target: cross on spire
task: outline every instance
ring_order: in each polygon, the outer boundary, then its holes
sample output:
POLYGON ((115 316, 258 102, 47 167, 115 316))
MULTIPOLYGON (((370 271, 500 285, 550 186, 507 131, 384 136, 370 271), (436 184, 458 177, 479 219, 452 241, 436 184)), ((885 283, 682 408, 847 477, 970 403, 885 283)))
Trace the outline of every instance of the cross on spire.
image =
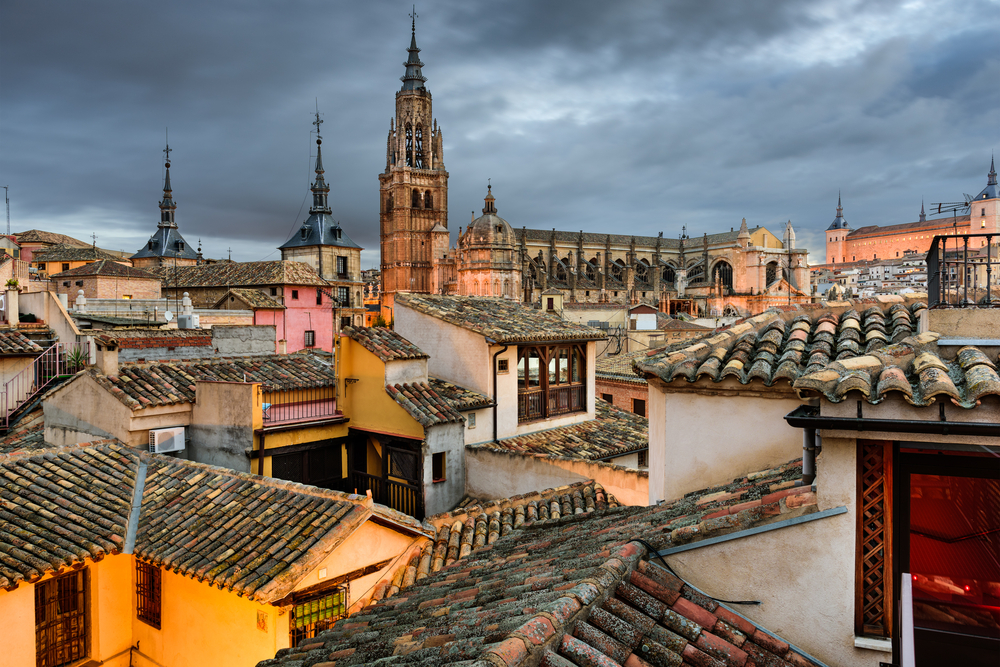
POLYGON ((172 150, 169 146, 168 131, 165 131, 166 140, 165 143, 165 149, 163 149, 164 154, 165 152, 167 166, 169 166, 170 158, 170 153, 173 149, 172 150))
POLYGON ((411 31, 415 36, 415 18, 419 17, 415 10, 415 3, 413 6, 412 13, 409 15, 411 19, 411 31))
POLYGON ((320 138, 320 134, 321 130, 320 126, 324 121, 320 118, 321 114, 318 111, 318 100, 317 102, 317 108, 315 112, 315 119, 312 123, 316 128, 317 138, 320 138))

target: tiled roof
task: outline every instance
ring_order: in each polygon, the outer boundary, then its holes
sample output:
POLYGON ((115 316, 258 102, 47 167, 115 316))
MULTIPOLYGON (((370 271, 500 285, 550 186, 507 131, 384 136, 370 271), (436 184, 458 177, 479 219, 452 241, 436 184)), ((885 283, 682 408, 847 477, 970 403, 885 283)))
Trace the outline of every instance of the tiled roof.
POLYGON ((119 400, 133 410, 154 406, 193 402, 195 398, 195 380, 243 382, 261 382, 265 389, 291 389, 332 386, 336 384, 335 370, 317 355, 306 353, 289 355, 270 355, 204 363, 181 364, 177 363, 142 364, 122 364, 117 375, 106 376, 93 369, 86 371, 119 400))
POLYGON ((657 319, 657 328, 661 330, 674 331, 700 331, 706 333, 710 333, 713 329, 698 324, 677 318, 673 318, 663 314, 658 314, 657 319))
POLYGON ((135 550, 137 556, 166 569, 262 601, 279 599, 289 592, 296 581, 312 569, 297 560, 314 548, 321 554, 327 553, 369 515, 366 498, 228 470, 223 468, 157 456, 148 465, 135 550))
POLYGON ((0 587, 12 589, 22 582, 32 582, 53 571, 121 551, 124 544, 138 463, 137 453, 121 444, 109 442, 99 446, 75 446, 0 455, 0 587))
POLYGON ((123 258, 114 255, 92 246, 79 247, 74 245, 62 244, 48 247, 33 254, 32 262, 60 262, 108 260, 112 262, 123 258))
POLYGON ((7 330, 0 330, 0 355, 34 355, 42 352, 43 348, 38 345, 16 330, 9 329, 7 330))
POLYGON ((847 234, 846 239, 853 240, 873 236, 921 231, 925 232, 941 229, 951 230, 957 221, 959 227, 969 222, 969 215, 964 216, 935 219, 922 222, 901 223, 894 225, 880 226, 874 225, 862 227, 847 234))
POLYGON ((220 262, 213 264, 179 267, 153 267, 148 270, 159 276, 166 287, 180 289, 202 287, 248 287, 278 285, 306 285, 325 286, 329 284, 320 277, 311 266, 303 262, 284 260, 244 262, 220 262))
POLYGON ((407 383, 407 384, 386 385, 386 391, 401 407, 424 427, 453 422, 464 422, 465 418, 453 407, 449 401, 434 391, 428 383, 407 383))
MULTIPOLYGON (((79 267, 51 275, 51 279, 80 277, 87 276, 102 276, 135 279, 160 280, 160 279, 147 271, 107 259, 102 259, 79 267)), ((35 255, 36 261, 59 261, 48 259, 48 250, 45 258, 39 258, 41 253, 35 255)))
POLYGON ((896 392, 912 405, 927 406, 939 399, 949 399, 958 406, 969 409, 976 407, 985 396, 1000 396, 1000 376, 997 371, 996 359, 990 359, 985 352, 974 346, 967 346, 960 349, 953 360, 941 358, 936 341, 941 336, 933 331, 907 338, 896 344, 878 349, 866 355, 832 362, 801 375, 794 383, 795 389, 808 393, 814 390, 834 403, 842 401, 853 391, 859 392, 869 403, 877 404, 896 392))
POLYGON ((396 297, 397 303, 457 326, 468 329, 501 343, 511 343, 537 341, 602 340, 607 336, 599 331, 580 324, 562 320, 558 315, 527 308, 513 301, 496 298, 465 296, 443 296, 423 294, 399 293, 396 297))
POLYGON ((125 545, 130 510, 138 476, 145 474, 134 551, 138 557, 169 570, 262 602, 280 600, 362 522, 375 514, 418 537, 431 532, 414 519, 372 502, 370 498, 273 479, 131 449, 114 440, 0 456, 0 587, 12 588, 22 581, 32 581, 57 569, 122 551, 125 545))
POLYGON ((92 245, 63 234, 49 232, 41 230, 29 230, 13 234, 17 237, 19 244, 28 243, 42 243, 67 245, 71 245, 79 247, 86 247, 92 245))
POLYGON ((275 659, 262 661, 258 667, 305 665, 330 660, 340 667, 365 664, 460 664, 466 667, 493 665, 600 666, 684 665, 697 666, 795 665, 801 667, 815 664, 803 654, 645 559, 646 548, 634 540, 639 536, 658 550, 816 510, 814 489, 792 486, 802 467, 793 463, 658 506, 609 508, 577 513, 544 522, 531 522, 462 556, 460 546, 466 533, 496 532, 496 526, 462 523, 461 535, 449 528, 447 548, 441 539, 408 566, 402 576, 415 582, 399 594, 379 601, 293 648, 280 650, 275 659), (418 581, 413 571, 426 559, 447 559, 458 544, 458 559, 418 581))
POLYGON ((0 441, 0 454, 10 454, 27 450, 35 450, 48 447, 44 440, 44 422, 33 422, 30 426, 18 428, 4 436, 0 441))
POLYGON ((429 381, 431 389, 446 400, 459 412, 493 406, 494 402, 486 395, 440 379, 431 377, 429 381))
MULTIPOLYGON (((609 240, 612 245, 627 246, 634 240, 637 245, 644 246, 655 246, 657 242, 657 237, 614 234, 588 233, 534 229, 520 229, 514 228, 514 234, 519 243, 523 236, 530 241, 540 241, 548 243, 554 234, 557 243, 566 244, 577 244, 582 235, 584 244, 604 244, 609 240)), ((738 240, 739 230, 712 234, 707 236, 710 245, 721 243, 734 243, 738 240)), ((701 248, 704 242, 704 236, 695 236, 688 239, 685 245, 686 251, 691 252, 701 248)), ((680 249, 680 239, 664 237, 659 239, 662 249, 680 249)), ((762 228, 758 226, 749 229, 751 234, 762 228)))
POLYGON ((922 303, 913 304, 912 311, 901 303, 895 303, 883 311, 883 304, 870 306, 860 313, 853 306, 839 314, 829 308, 812 315, 803 310, 781 311, 771 310, 746 320, 714 335, 700 339, 682 350, 666 351, 634 362, 638 372, 657 376, 668 383, 682 378, 691 383, 705 376, 717 383, 731 376, 744 385, 758 380, 768 387, 781 380, 790 384, 798 378, 826 366, 835 360, 842 361, 865 355, 911 336, 916 330, 916 313, 927 306, 922 303))
POLYGON ((342 333, 352 339, 377 356, 384 362, 402 359, 418 359, 429 358, 429 355, 391 329, 384 327, 345 327, 342 333))
POLYGON ((595 376, 599 378, 637 384, 646 384, 646 380, 636 375, 633 369, 633 360, 641 360, 652 354, 656 354, 658 350, 649 350, 645 349, 613 355, 608 355, 599 359, 595 363, 595 376))
POLYGON ((102 330, 94 334, 95 341, 105 345, 113 344, 121 348, 175 347, 208 346, 212 344, 212 331, 196 329, 144 329, 136 328, 132 329, 102 330))
POLYGON ((596 419, 488 443, 472 447, 523 454, 539 454, 589 460, 602 460, 616 457, 648 448, 648 420, 636 414, 621 410, 600 399, 596 399, 596 419))
POLYGON ((233 296, 241 300, 253 309, 285 309, 284 305, 275 299, 260 290, 248 288, 232 288, 220 299, 215 303, 214 308, 219 308, 233 296))

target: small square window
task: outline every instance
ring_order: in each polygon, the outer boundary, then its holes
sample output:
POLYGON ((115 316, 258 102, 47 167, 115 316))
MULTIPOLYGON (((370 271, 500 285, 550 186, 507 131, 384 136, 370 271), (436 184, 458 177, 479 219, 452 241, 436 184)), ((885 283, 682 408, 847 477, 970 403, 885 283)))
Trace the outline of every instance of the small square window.
POLYGON ((632 403, 632 412, 640 416, 645 417, 646 415, 646 401, 643 399, 639 399, 633 398, 632 403))
POLYGON ((311 330, 306 330, 304 338, 304 347, 315 347, 315 331, 311 330))
POLYGON ((68 271, 70 268, 70 264, 68 263, 62 263, 62 271, 68 271))
POLYGON ((602 400, 603 400, 613 405, 613 394, 603 393, 601 395, 602 400))
POLYGON ((270 295, 273 296, 277 296, 277 288, 273 287, 271 287, 270 290, 270 295))
POLYGON ((497 374, 509 373, 509 359, 497 359, 497 374))
POLYGON ((293 300, 297 300, 298 298, 298 290, 294 290, 293 288, 292 293, 292 298, 293 300))
POLYGON ((648 468, 648 450, 645 450, 638 452, 638 468, 648 468))
POLYGON ((433 483, 442 482, 446 480, 446 452, 440 452, 432 454, 432 473, 433 483))

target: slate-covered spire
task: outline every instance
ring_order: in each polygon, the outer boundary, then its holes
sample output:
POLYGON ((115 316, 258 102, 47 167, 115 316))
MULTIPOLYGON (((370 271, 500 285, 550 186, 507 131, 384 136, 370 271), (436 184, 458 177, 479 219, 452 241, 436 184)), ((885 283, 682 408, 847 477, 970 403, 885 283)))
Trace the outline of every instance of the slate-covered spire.
POLYGON ((994 166, 994 160, 991 155, 991 166, 990 171, 988 175, 988 185, 992 185, 994 186, 998 185, 997 177, 997 173, 994 166))
POLYGON ((923 199, 922 201, 920 213, 919 218, 919 222, 926 222, 926 216, 923 199))
POLYGON ((420 60, 418 54, 420 50, 417 46, 415 40, 415 21, 416 15, 414 12, 411 16, 411 43, 408 49, 409 55, 407 60, 404 64, 406 69, 404 76, 400 78, 403 83, 401 90, 422 90, 427 78, 423 76, 421 69, 424 64, 420 60))
POLYGON ((316 178, 311 188, 313 195, 313 203, 310 209, 310 214, 317 213, 322 213, 331 214, 332 211, 329 206, 328 199, 330 188, 326 182, 324 176, 324 170, 322 162, 321 148, 322 140, 320 133, 320 126, 323 121, 320 117, 318 110, 316 113, 316 119, 313 123, 317 129, 317 136, 316 140, 317 148, 317 153, 315 167, 316 178))
POLYGON ((851 229, 843 216, 843 210, 840 193, 838 191, 838 197, 837 214, 835 219, 827 229, 827 230, 844 229, 851 229))
POLYGON ((165 166, 164 195, 159 204, 161 212, 161 219, 157 226, 160 228, 169 227, 173 228, 177 227, 174 216, 176 205, 172 198, 172 190, 170 178, 170 162, 169 153, 173 150, 169 148, 169 144, 166 144, 164 151, 166 155, 165 166))

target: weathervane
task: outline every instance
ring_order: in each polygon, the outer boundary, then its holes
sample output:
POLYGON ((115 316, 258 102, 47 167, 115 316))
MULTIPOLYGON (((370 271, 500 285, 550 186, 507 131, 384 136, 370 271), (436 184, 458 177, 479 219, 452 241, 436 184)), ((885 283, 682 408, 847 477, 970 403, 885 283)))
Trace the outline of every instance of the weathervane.
POLYGON ((316 126, 317 139, 320 139, 320 126, 324 121, 320 117, 321 114, 318 110, 318 98, 316 102, 315 120, 312 124, 316 126))
POLYGON ((167 166, 169 167, 170 159, 169 155, 172 150, 169 146, 168 130, 165 130, 166 142, 166 146, 163 152, 165 153, 167 166))

